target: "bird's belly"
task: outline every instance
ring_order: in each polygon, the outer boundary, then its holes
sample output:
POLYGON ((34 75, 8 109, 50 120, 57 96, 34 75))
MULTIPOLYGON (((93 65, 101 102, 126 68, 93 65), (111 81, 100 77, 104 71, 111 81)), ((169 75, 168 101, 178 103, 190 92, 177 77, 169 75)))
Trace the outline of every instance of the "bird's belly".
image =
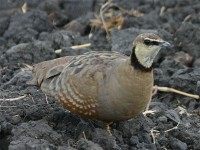
POLYGON ((101 104, 99 108, 99 118, 100 120, 109 121, 121 121, 130 119, 135 117, 141 113, 144 110, 148 103, 151 97, 152 88, 152 84, 149 84, 149 86, 141 86, 136 89, 131 89, 130 87, 130 91, 125 90, 115 91, 114 90, 114 94, 112 93, 106 95, 108 96, 103 96, 101 100, 100 99, 101 104))

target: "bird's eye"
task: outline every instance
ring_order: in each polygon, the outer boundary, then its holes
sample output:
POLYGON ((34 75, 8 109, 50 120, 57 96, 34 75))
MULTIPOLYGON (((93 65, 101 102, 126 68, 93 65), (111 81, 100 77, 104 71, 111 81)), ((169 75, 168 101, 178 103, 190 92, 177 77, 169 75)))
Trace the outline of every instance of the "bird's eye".
POLYGON ((147 45, 151 45, 151 41, 148 39, 144 39, 144 44, 147 45))

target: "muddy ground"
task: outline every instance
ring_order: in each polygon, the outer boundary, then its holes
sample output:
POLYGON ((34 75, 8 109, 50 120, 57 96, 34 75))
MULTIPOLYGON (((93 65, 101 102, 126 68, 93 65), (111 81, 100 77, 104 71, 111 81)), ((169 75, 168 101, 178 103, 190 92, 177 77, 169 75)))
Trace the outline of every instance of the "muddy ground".
MULTIPOLYGON (((115 16, 115 20, 112 22, 113 26, 109 28, 110 41, 106 37, 106 33, 101 25, 91 26, 91 20, 95 18, 95 14, 98 15, 100 7, 106 2, 103 0, 37 0, 27 1, 27 7, 24 0, 14 1, 0 0, 0 100, 0 150, 21 150, 25 149, 34 150, 42 150, 46 149, 55 150, 75 149, 86 150, 98 150, 105 149, 112 150, 128 149, 133 150, 140 149, 144 150, 169 149, 177 150, 196 149, 200 149, 200 104, 199 100, 170 93, 159 93, 155 95, 149 108, 155 111, 155 114, 141 115, 134 119, 122 122, 114 122, 111 126, 112 136, 109 136, 103 126, 102 122, 93 120, 88 123, 81 122, 80 118, 72 114, 54 101, 51 97, 47 97, 36 87, 27 85, 26 82, 30 79, 30 75, 23 71, 24 64, 32 64, 68 55, 75 55, 94 50, 106 50, 119 51, 127 55, 130 55, 131 42, 138 33, 150 31, 158 33, 166 40, 173 44, 173 47, 162 50, 156 59, 154 67, 155 81, 156 85, 172 87, 187 92, 196 94, 200 94, 200 4, 199 0, 156 0, 152 1, 140 0, 113 0, 116 6, 106 11, 107 15, 115 16), (74 50, 71 46, 77 45, 91 43, 90 47, 74 50), (57 49, 62 49, 62 53, 54 53, 57 49), (21 9, 24 4, 23 13, 21 9)), ((106 17, 106 22, 110 17, 106 17)))

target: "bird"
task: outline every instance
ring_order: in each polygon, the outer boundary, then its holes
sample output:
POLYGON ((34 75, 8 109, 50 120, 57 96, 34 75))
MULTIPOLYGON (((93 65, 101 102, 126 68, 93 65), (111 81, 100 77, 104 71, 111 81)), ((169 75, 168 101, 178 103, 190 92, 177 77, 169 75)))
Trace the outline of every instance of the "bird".
POLYGON ((144 33, 138 35, 133 42, 132 51, 130 57, 117 52, 109 51, 92 51, 81 55, 73 56, 66 56, 52 60, 41 62, 32 66, 31 72, 33 79, 27 83, 29 84, 39 86, 44 93, 51 96, 66 109, 84 119, 89 119, 100 120, 109 124, 115 121, 123 121, 131 119, 137 116, 144 111, 145 108, 148 104, 152 94, 153 80, 153 62, 156 56, 162 47, 170 46, 170 42, 164 41, 159 35, 152 33, 144 33))

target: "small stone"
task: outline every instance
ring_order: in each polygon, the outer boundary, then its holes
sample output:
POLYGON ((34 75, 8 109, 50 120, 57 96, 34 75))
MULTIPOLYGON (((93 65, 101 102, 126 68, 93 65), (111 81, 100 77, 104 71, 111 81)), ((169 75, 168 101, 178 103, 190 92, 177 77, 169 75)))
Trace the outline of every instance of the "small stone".
POLYGON ((167 117, 163 116, 160 116, 158 119, 158 121, 163 122, 167 122, 167 117))
POLYGON ((12 124, 17 124, 21 121, 21 117, 19 115, 15 115, 13 116, 12 117, 12 124))

